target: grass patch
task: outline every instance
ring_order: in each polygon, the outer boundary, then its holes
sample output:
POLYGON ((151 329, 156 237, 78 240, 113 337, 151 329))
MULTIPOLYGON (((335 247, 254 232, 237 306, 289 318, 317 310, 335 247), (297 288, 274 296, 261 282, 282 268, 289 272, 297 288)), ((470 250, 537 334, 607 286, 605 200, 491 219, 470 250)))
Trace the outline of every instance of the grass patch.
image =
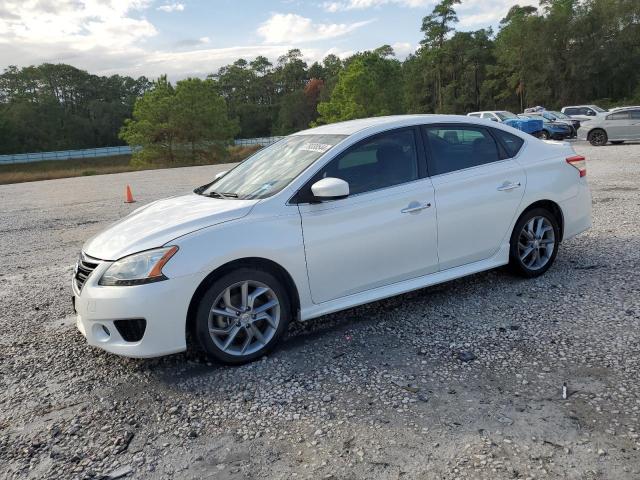
MULTIPOLYGON (((142 170, 171 168, 212 164, 221 162, 198 160, 167 164, 157 163, 139 166, 131 166, 131 155, 122 155, 120 156, 91 158, 35 162, 27 163, 0 165, 0 184, 8 184, 82 176, 89 176, 142 170)), ((228 156, 224 159, 224 163, 239 162, 261 148, 256 146, 248 147, 238 147, 234 146, 228 148, 228 156)))

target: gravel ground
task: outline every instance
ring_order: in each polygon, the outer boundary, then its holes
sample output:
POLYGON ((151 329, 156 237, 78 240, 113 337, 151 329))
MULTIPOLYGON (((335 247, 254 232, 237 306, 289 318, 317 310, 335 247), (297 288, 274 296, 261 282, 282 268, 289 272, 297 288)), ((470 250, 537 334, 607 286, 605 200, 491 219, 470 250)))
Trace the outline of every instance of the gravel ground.
POLYGON ((595 148, 578 143, 576 150, 589 158, 588 176, 594 196, 594 226, 589 232, 562 244, 555 266, 541 278, 525 281, 501 271, 492 271, 293 326, 287 339, 270 357, 243 367, 232 368, 202 363, 183 354, 155 360, 126 360, 89 347, 73 325, 70 291, 72 267, 84 239, 140 204, 202 184, 222 167, 194 167, 0 186, 0 478, 144 478, 286 479, 476 479, 635 479, 640 478, 640 355, 640 283, 637 279, 640 256, 640 144, 595 148), (139 203, 122 204, 124 184, 130 183, 139 203), (562 399, 562 382, 567 384, 568 399, 562 399))

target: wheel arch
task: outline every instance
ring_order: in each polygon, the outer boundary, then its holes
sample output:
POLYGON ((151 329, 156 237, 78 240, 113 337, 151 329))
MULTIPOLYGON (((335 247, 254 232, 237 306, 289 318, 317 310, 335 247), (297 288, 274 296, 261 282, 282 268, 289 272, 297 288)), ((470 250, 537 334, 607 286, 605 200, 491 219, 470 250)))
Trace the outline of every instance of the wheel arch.
POLYGON ((283 284, 289 294, 291 303, 292 315, 292 319, 297 319, 300 311, 300 299, 297 287, 291 275, 284 267, 272 260, 260 257, 246 257, 231 261, 218 267, 206 276, 198 286, 193 294, 188 307, 186 322, 186 332, 188 342, 192 335, 198 304, 204 293, 211 284, 218 278, 236 269, 244 267, 259 269, 266 271, 276 276, 283 284))
POLYGON ((549 211, 556 217, 560 231, 560 243, 563 239, 564 231, 564 215, 560 206, 556 202, 547 199, 543 199, 532 203, 522 210, 521 214, 519 215, 514 224, 514 228, 523 216, 528 212, 533 209, 538 208, 543 208, 549 211))
POLYGON ((598 131, 602 131, 604 133, 607 140, 608 142, 608 133, 606 129, 601 126, 597 126, 590 128, 588 132, 587 133, 587 141, 590 141, 590 138, 593 133, 598 131))

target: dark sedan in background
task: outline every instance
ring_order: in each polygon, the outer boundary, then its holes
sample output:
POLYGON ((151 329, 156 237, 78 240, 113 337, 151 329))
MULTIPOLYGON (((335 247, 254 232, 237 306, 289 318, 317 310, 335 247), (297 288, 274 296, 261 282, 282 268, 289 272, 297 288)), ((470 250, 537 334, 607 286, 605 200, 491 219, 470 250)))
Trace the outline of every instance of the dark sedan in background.
POLYGON ((525 118, 541 120, 543 121, 543 129, 538 133, 537 137, 545 140, 549 139, 558 140, 563 140, 575 137, 576 131, 573 126, 563 122, 549 120, 546 116, 541 114, 547 112, 543 112, 540 114, 517 115, 521 118, 525 118))
POLYGON ((576 138, 578 129, 579 129, 581 124, 579 120, 570 117, 560 112, 554 111, 550 111, 547 110, 543 111, 530 113, 526 114, 535 118, 541 118, 546 123, 550 122, 553 123, 558 123, 565 124, 571 127, 571 135, 567 138, 576 138))

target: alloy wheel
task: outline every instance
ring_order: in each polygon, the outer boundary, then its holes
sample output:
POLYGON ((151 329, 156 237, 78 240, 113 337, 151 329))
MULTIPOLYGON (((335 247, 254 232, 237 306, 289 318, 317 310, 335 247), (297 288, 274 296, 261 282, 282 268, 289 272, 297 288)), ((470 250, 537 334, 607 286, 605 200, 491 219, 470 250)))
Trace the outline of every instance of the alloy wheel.
POLYGON ((602 131, 599 130, 594 132, 591 135, 591 143, 595 146, 600 146, 605 145, 607 140, 606 138, 606 134, 602 131))
POLYGON ((248 280, 233 284, 222 291, 213 303, 209 316, 208 327, 211 338, 217 347, 229 355, 240 356, 250 355, 264 348, 274 336, 280 321, 280 303, 275 293, 269 286, 257 281, 248 280))
POLYGON ((523 227, 520 233, 518 241, 518 253, 520 260, 525 267, 532 270, 538 270, 544 267, 549 261, 553 255, 555 244, 555 238, 554 229, 550 221, 546 218, 542 216, 537 216, 530 219, 523 227))

